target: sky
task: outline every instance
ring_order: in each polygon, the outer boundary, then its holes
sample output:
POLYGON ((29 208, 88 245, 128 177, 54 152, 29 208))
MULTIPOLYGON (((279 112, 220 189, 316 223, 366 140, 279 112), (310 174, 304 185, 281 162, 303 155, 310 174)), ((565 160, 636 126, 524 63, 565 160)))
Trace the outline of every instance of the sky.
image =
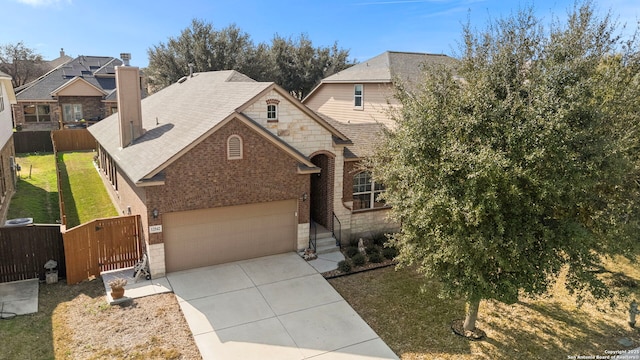
MULTIPOLYGON (((519 8, 532 5, 537 15, 545 21, 551 20, 554 16, 565 19, 575 0, 544 0, 530 1, 508 0, 256 0, 112 0, 108 1, 84 0, 0 0, 0 45, 22 42, 48 60, 58 58, 62 47, 68 56, 88 55, 117 57, 124 51, 132 54, 131 66, 147 67, 148 63, 148 50, 179 35, 195 18, 210 23, 218 30, 233 24, 250 35, 254 43, 269 43, 275 34, 284 37, 296 37, 303 33, 317 46, 330 46, 336 41, 340 48, 350 50, 350 59, 361 62, 388 50, 446 54, 454 56, 458 50, 462 27, 468 20, 473 28, 482 29, 490 22, 517 12, 519 8)), ((593 0, 600 14, 610 11, 619 22, 635 27, 640 16, 640 0, 593 0)))

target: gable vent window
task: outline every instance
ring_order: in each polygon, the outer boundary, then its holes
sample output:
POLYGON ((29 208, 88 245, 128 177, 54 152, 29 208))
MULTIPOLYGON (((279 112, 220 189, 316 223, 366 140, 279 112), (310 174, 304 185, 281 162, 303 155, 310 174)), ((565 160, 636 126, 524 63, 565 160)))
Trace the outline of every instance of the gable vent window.
POLYGON ((243 158, 243 148, 242 139, 237 135, 231 135, 227 141, 227 156, 228 160, 235 160, 243 158))
POLYGON ((278 105, 280 101, 276 99, 269 99, 265 102, 267 102, 267 122, 277 122, 278 120, 278 105))

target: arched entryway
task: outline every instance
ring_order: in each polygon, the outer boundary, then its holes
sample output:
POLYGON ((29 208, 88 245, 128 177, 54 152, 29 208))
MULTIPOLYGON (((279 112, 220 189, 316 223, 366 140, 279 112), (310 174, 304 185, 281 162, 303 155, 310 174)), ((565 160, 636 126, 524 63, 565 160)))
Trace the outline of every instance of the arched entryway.
POLYGON ((333 209, 333 195, 334 173, 334 157, 330 154, 324 153, 320 153, 311 157, 311 162, 322 170, 317 174, 311 174, 311 179, 310 212, 312 220, 325 228, 330 229, 333 209))

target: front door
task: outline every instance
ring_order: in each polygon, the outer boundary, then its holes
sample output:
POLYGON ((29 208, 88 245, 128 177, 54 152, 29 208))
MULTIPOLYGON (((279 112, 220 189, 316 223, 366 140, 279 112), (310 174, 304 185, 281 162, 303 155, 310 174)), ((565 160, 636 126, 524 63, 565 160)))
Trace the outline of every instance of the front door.
POLYGON ((311 158, 311 162, 320 168, 321 172, 317 174, 311 174, 311 210, 310 208, 311 219, 325 228, 330 229, 330 222, 333 209, 332 204, 333 197, 332 186, 334 177, 332 172, 334 159, 325 154, 320 154, 311 158))

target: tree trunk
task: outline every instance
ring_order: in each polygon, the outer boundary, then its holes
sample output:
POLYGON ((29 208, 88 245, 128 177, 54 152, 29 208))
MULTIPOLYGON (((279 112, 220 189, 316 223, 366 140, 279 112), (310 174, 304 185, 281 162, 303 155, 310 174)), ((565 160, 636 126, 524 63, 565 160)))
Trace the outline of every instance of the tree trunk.
POLYGON ((479 309, 480 300, 469 300, 467 303, 468 309, 463 327, 464 331, 471 331, 475 330, 475 325, 479 309))

